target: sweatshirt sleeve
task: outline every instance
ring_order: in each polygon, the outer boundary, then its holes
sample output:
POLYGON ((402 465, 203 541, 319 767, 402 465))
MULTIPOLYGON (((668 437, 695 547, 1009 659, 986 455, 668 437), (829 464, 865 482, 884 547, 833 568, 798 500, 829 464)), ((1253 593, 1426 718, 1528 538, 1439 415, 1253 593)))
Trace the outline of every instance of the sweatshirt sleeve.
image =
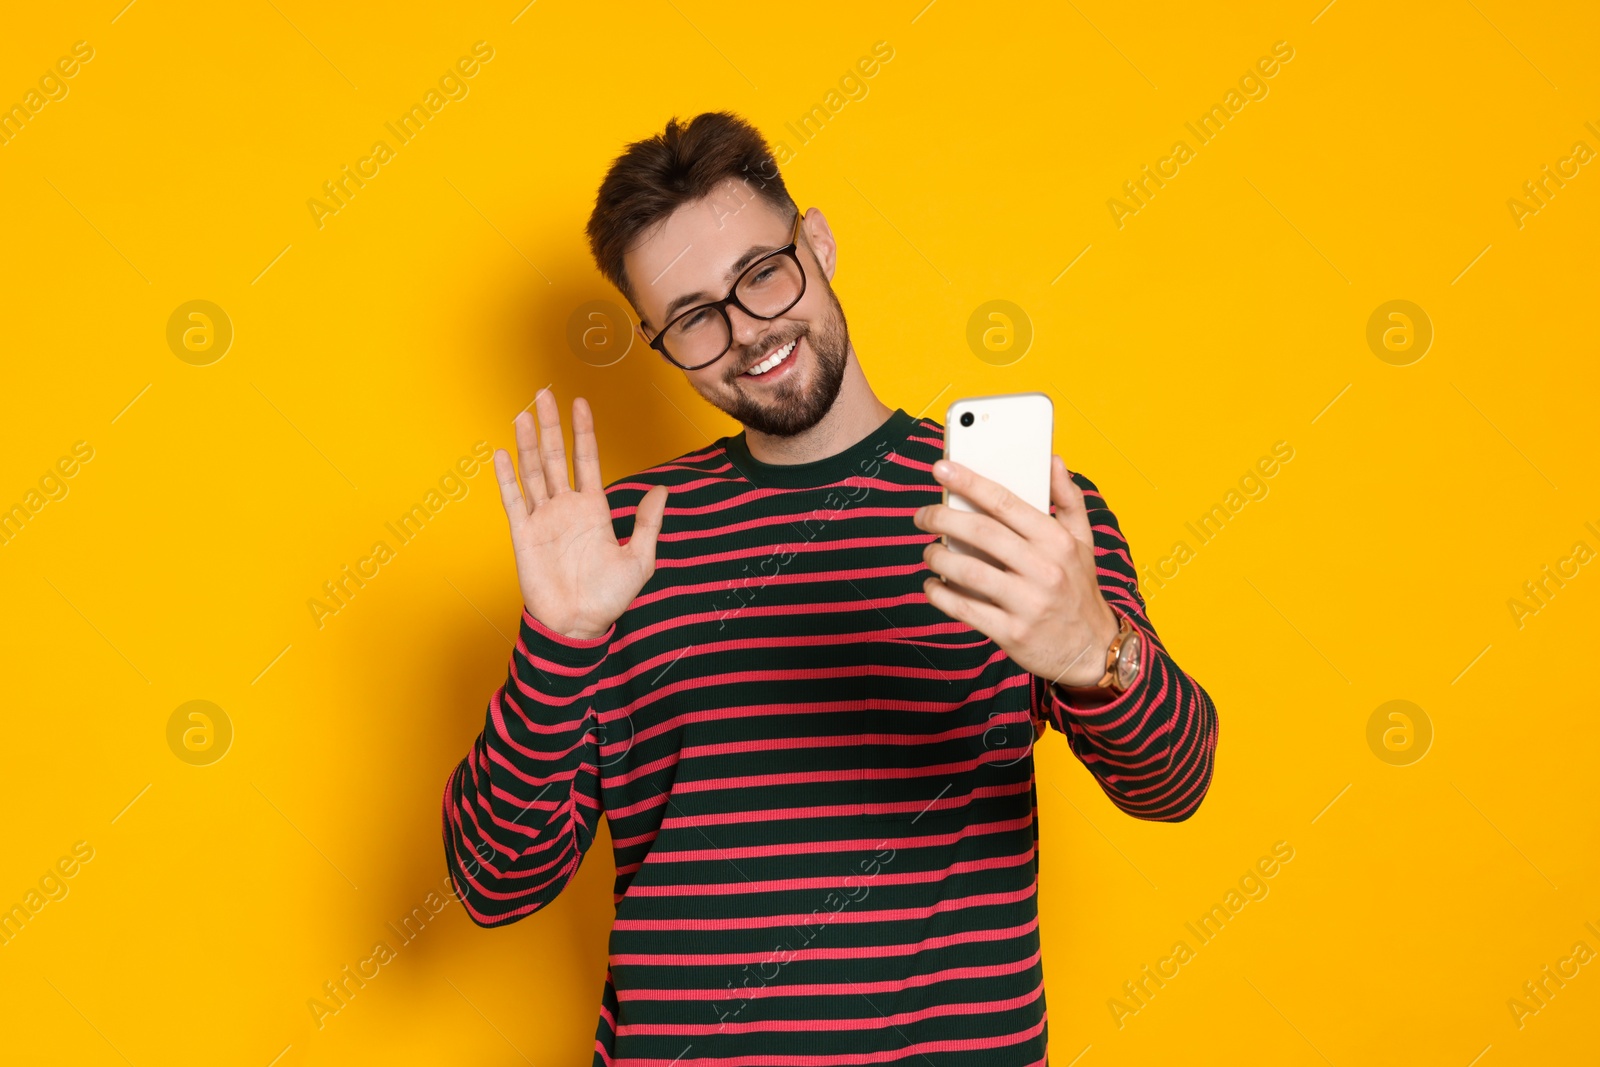
POLYGON ((1067 693, 1038 676, 1033 677, 1034 714, 1066 736, 1072 749, 1116 807, 1135 818, 1154 821, 1183 821, 1192 815, 1204 798, 1212 777, 1218 726, 1217 712, 1207 692, 1170 656, 1149 620, 1129 548, 1117 520, 1094 483, 1076 471, 1071 476, 1083 492, 1093 536, 1098 581, 1102 595, 1119 618, 1127 617, 1142 636, 1141 670, 1130 687, 1110 701, 1096 704, 1077 694, 1067 693))
POLYGON ((596 700, 616 624, 595 639, 572 639, 549 629, 524 609, 505 684, 490 698, 484 728, 447 781, 442 800, 442 828, 448 869, 457 894, 474 923, 487 927, 506 925, 549 904, 571 880, 593 839, 601 811, 596 700))

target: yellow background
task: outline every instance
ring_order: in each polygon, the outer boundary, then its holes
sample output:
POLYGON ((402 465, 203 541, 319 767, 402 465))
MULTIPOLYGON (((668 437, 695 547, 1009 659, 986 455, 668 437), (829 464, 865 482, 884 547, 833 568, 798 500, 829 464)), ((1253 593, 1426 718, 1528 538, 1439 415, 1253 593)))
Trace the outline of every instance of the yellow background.
POLYGON ((1594 433, 1600 165, 1591 162, 1520 229, 1506 202, 1600 126, 1593 5, 1301 3, 1015 6, 948 1, 810 6, 672 2, 333 5, 277 0, 225 5, 110 0, 9 11, 0 41, 0 104, 17 101, 80 39, 96 54, 0 154, 4 222, 0 504, 18 503, 78 440, 95 455, 0 553, 6 663, 0 904, 18 903, 78 840, 95 855, 0 953, 7 1061, 100 1064, 588 1063, 602 979, 613 870, 604 833, 565 894, 542 914, 490 933, 450 906, 319 1030, 307 1003, 442 883, 439 795, 504 674, 519 598, 492 474, 482 473, 320 630, 306 605, 481 440, 508 445, 512 418, 544 385, 593 400, 609 480, 736 430, 643 346, 603 369, 573 356, 565 323, 583 301, 617 298, 590 263, 581 230, 606 162, 674 114, 733 108, 794 152, 784 174, 800 204, 824 210, 840 242, 839 292, 867 375, 889 404, 938 417, 955 396, 1042 389, 1056 397, 1058 451, 1102 486, 1141 563, 1154 563, 1279 440, 1295 458, 1150 601, 1154 624, 1221 713, 1215 784, 1196 818, 1182 825, 1145 824, 1117 813, 1054 734, 1039 749, 1043 924, 1054 1063, 1506 1064, 1594 1062, 1600 966, 1592 961, 1520 1029, 1506 1003, 1581 941, 1600 951, 1593 659, 1600 577, 1593 561, 1519 628, 1506 603, 1581 541, 1600 550, 1594 433), (320 230, 306 205, 480 39, 495 57, 320 230), (1420 362, 1392 367, 1366 346, 1367 317, 1391 298, 1419 304, 1437 333, 1420 362), (1024 307, 1036 333, 1025 358, 993 367, 967 349, 967 318, 991 298, 1024 307), (224 308, 236 337, 220 362, 191 367, 166 345, 168 316, 193 298, 224 308), (219 763, 187 766, 165 740, 173 709, 199 698, 224 708, 236 735, 219 763), (1393 767, 1367 747, 1368 717, 1392 698, 1423 708, 1435 737, 1421 761, 1393 767), (1280 40, 1295 56, 1208 146, 1185 130, 1280 40), (1209 946, 1185 931, 1281 840, 1295 855, 1209 946), (807 145, 785 131, 881 40, 895 54, 807 145), (1196 157, 1119 230, 1105 202, 1182 137, 1196 157), (1106 1003, 1182 938, 1196 957, 1120 1029, 1106 1003))

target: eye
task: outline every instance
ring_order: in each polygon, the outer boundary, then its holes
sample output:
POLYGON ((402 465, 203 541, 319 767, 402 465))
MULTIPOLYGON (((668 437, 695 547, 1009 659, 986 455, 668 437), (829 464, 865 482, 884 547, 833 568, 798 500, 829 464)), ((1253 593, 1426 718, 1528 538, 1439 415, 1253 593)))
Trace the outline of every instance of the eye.
POLYGON ((770 279, 778 271, 778 265, 774 263, 759 268, 748 280, 748 284, 757 285, 763 284, 770 279))
POLYGON ((704 325, 711 313, 705 309, 699 309, 678 321, 676 329, 680 331, 689 331, 704 325))

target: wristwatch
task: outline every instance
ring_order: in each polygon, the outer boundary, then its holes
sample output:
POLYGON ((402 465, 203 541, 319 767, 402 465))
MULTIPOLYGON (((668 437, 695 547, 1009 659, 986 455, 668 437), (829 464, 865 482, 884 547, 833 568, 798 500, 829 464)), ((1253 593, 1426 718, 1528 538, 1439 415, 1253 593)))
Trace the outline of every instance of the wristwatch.
POLYGON ((1080 689, 1109 689, 1118 693, 1126 691, 1140 673, 1142 650, 1141 635, 1128 616, 1119 612, 1114 612, 1120 618, 1120 625, 1107 650, 1104 675, 1091 686, 1067 688, 1080 689))

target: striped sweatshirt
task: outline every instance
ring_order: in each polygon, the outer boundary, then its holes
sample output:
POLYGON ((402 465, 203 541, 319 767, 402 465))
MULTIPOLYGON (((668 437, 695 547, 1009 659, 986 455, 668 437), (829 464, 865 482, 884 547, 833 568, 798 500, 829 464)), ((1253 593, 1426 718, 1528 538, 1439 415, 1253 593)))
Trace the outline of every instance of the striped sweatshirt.
POLYGON ((448 779, 441 803, 448 871, 470 917, 485 928, 513 923, 550 903, 572 879, 605 815, 613 844, 615 908, 592 1064, 634 1067, 841 1067, 883 1063, 943 1067, 1045 1065, 1048 1036, 1038 912, 1038 826, 1033 743, 1056 731, 1118 809, 1141 820, 1183 821, 1197 809, 1210 784, 1218 725, 1211 698, 1166 652, 1148 618, 1127 543, 1097 487, 1081 473, 1102 595, 1142 633, 1146 655, 1135 683, 1111 702, 1089 708, 1018 666, 988 638, 934 608, 923 594, 925 533, 911 521, 916 509, 942 499, 930 465, 943 454, 943 426, 898 409, 874 432, 838 454, 810 463, 774 466, 753 458, 741 433, 606 486, 616 537, 626 543, 639 499, 656 483, 670 487, 653 576, 608 632, 589 640, 561 636, 524 611, 505 683, 489 700, 484 728, 448 779))

